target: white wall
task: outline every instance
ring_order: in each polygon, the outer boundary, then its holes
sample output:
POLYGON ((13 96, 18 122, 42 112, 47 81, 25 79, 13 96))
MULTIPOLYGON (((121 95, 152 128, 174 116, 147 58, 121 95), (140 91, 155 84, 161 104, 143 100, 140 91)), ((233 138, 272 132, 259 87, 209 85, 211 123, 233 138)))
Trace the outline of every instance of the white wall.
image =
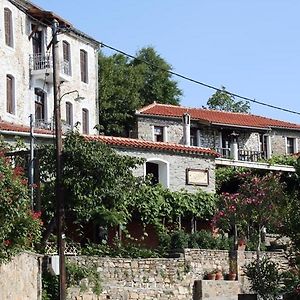
MULTIPOLYGON (((32 41, 28 39, 31 32, 31 26, 32 22, 26 15, 7 0, 0 0, 0 101, 0 116, 2 120, 20 124, 29 125, 29 117, 30 113, 34 114, 35 110, 35 101, 34 88, 38 87, 43 89, 47 94, 47 120, 51 123, 53 116, 53 85, 47 76, 37 76, 30 74, 29 59, 29 55, 32 54, 32 41), (6 112, 6 74, 12 75, 15 80, 15 90, 16 112, 14 116, 6 112), (12 11, 14 40, 14 47, 12 48, 5 45, 4 21, 4 7, 8 7, 12 11)), ((81 97, 86 98, 80 103, 74 103, 75 93, 65 97, 63 97, 61 105, 62 113, 62 119, 65 120, 65 101, 73 102, 73 123, 82 122, 82 108, 88 109, 89 113, 89 133, 97 133, 93 128, 98 122, 97 99, 98 74, 97 73, 97 53, 98 45, 91 40, 72 33, 58 35, 59 39, 59 46, 60 58, 62 58, 62 40, 68 41, 71 47, 72 75, 67 82, 61 83, 61 95, 72 90, 78 90, 81 97), (88 83, 81 82, 80 77, 80 60, 79 53, 80 49, 84 49, 88 54, 88 83)), ((45 31, 44 48, 48 45, 51 40, 51 29, 43 27, 45 31)), ((81 132, 82 126, 78 126, 81 132)))

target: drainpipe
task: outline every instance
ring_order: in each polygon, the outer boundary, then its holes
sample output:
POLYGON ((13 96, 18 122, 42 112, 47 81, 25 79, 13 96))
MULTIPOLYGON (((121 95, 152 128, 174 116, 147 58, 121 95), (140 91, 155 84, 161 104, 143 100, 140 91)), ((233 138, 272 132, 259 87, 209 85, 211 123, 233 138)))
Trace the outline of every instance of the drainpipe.
POLYGON ((189 146, 190 146, 190 115, 188 113, 184 113, 182 118, 183 122, 183 135, 184 145, 189 146))

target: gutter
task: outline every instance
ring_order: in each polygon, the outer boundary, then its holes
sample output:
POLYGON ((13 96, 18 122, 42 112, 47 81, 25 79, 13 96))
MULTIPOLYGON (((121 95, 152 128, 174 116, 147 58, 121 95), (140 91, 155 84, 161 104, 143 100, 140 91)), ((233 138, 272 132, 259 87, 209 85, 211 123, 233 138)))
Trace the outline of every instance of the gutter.
MULTIPOLYGON (((26 132, 12 131, 4 130, 0 130, 0 134, 7 135, 22 136, 26 137, 30 137, 30 132, 26 132)), ((53 139, 54 135, 47 134, 35 133, 34 132, 34 137, 38 138, 53 139)))

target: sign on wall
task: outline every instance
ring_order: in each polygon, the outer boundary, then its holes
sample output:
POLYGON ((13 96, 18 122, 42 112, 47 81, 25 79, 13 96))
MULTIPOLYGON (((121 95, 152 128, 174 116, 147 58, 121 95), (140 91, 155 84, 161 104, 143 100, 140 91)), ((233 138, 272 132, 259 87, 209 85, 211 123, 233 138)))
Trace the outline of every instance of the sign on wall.
POLYGON ((208 186, 209 184, 209 173, 208 169, 186 169, 186 184, 191 185, 208 186))

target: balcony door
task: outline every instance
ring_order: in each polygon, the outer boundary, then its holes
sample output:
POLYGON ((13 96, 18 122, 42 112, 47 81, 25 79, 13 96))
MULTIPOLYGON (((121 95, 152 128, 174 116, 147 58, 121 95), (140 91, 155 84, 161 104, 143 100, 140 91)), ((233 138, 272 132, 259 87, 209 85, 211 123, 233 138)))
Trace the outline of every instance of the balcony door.
POLYGON ((43 90, 39 88, 35 88, 35 122, 37 127, 42 127, 46 120, 46 94, 43 90))
MULTIPOLYGON (((43 48, 42 37, 43 39, 42 31, 35 31, 32 37, 33 55, 41 55, 43 52, 43 48)), ((35 30, 34 28, 33 30, 35 30)))

